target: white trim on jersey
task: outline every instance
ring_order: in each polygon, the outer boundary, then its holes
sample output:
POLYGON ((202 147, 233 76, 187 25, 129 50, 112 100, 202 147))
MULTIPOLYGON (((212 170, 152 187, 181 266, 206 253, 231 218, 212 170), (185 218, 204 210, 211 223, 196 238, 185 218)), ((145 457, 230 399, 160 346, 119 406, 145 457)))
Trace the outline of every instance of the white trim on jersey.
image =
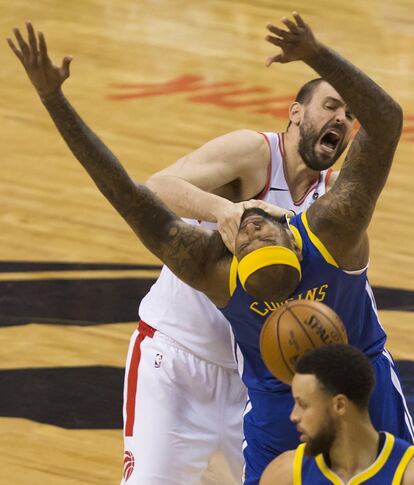
POLYGON ((252 409, 252 405, 250 399, 251 398, 248 398, 245 408, 244 412, 243 413, 243 417, 247 415, 252 409))
POLYGON ((346 270, 342 269, 342 271, 346 273, 346 274, 359 276, 367 270, 369 266, 369 260, 365 267, 362 268, 357 270, 346 270))
POLYGON ((372 308, 376 316, 377 320, 378 323, 383 330, 386 335, 386 333, 385 329, 383 326, 380 320, 376 303, 374 295, 371 287, 368 281, 368 279, 366 282, 365 289, 370 299, 372 308))
POLYGON ((398 392, 400 396, 403 403, 404 409, 404 417, 406 425, 411 437, 413 444, 414 442, 414 426, 413 421, 406 402, 405 397, 403 393, 400 381, 394 369, 394 362, 391 356, 385 348, 382 354, 390 361, 390 369, 391 379, 394 386, 398 392))
POLYGON ((239 347, 236 342, 235 346, 236 354, 236 359, 238 371, 239 374, 241 379, 242 379, 244 370, 244 357, 239 347))

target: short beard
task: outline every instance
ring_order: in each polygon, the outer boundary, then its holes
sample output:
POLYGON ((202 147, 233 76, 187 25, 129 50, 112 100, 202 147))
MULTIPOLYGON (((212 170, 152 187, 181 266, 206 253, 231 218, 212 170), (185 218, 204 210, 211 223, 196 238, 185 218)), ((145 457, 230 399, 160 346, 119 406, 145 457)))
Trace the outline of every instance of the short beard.
POLYGON ((327 123, 318 133, 305 116, 304 122, 299 127, 299 140, 298 151, 306 166, 311 169, 318 172, 329 168, 333 165, 343 152, 346 146, 338 147, 332 155, 331 159, 327 160, 317 156, 315 151, 315 147, 321 135, 328 127, 332 123, 327 123))
POLYGON ((328 454, 336 437, 337 431, 335 423, 332 419, 328 419, 324 426, 314 438, 309 438, 306 443, 304 451, 305 455, 314 457, 320 454, 328 454))

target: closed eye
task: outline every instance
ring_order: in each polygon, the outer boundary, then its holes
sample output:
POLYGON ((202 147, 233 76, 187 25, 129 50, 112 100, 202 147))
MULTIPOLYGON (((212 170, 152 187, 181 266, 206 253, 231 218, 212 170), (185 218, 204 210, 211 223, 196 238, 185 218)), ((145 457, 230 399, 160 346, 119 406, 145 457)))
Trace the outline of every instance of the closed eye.
POLYGON ((244 249, 248 247, 249 243, 249 242, 245 243, 244 243, 239 246, 239 252, 243 251, 244 249))
POLYGON ((263 238, 265 239, 260 239, 261 242, 266 242, 272 245, 275 245, 276 243, 274 239, 268 238, 263 238))

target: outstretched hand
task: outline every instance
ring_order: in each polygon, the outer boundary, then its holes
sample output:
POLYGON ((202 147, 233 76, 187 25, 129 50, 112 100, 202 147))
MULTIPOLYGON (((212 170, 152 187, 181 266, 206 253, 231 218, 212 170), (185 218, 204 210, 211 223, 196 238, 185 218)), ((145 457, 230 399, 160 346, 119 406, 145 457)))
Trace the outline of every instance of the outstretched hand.
POLYGON ((43 33, 38 32, 37 36, 31 22, 26 22, 28 38, 28 42, 25 41, 19 29, 15 27, 13 30, 18 46, 16 46, 11 38, 7 38, 8 44, 16 56, 21 62, 30 80, 41 98, 46 97, 59 89, 62 84, 70 75, 69 67, 73 57, 65 56, 60 67, 54 65, 48 55, 46 42, 43 33))
POLYGON ((280 47, 282 52, 276 55, 269 57, 266 61, 266 65, 270 66, 273 62, 286 63, 298 60, 307 61, 305 60, 317 52, 319 44, 315 38, 313 33, 309 26, 304 22, 302 18, 297 12, 293 12, 293 21, 284 16, 281 20, 287 29, 280 28, 272 24, 268 24, 267 28, 273 35, 266 36, 266 40, 276 46, 280 47))

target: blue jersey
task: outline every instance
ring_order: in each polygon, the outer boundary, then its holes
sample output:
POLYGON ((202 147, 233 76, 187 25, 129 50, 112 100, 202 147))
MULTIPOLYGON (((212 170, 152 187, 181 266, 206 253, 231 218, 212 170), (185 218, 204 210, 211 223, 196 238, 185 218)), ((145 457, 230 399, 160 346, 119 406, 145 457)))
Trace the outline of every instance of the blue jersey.
MULTIPOLYGON (((302 278, 298 287, 288 300, 305 299, 320 301, 332 308, 341 318, 347 330, 349 343, 358 348, 371 358, 375 358, 383 351, 386 335, 379 322, 373 294, 368 282, 366 268, 358 272, 348 272, 340 269, 332 256, 315 234, 310 231, 305 212, 291 219, 291 226, 298 244, 301 248, 303 258, 301 262, 302 278)), ((243 381, 249 390, 279 390, 287 387, 271 375, 261 359, 259 345, 260 332, 265 321, 271 313, 281 306, 284 302, 258 301, 248 295, 242 286, 237 276, 237 264, 234 259, 230 279, 230 285, 232 296, 228 304, 222 311, 231 324, 237 344, 242 354, 240 369, 243 381)))
MULTIPOLYGON (((351 478, 346 484, 351 485, 363 484, 370 485, 383 485, 387 484, 400 485, 402 477, 410 461, 414 455, 414 447, 408 443, 395 437, 389 433, 385 433, 385 441, 383 447, 376 460, 369 468, 351 478)), ((301 444, 296 450, 294 460, 294 485, 343 485, 343 481, 328 467, 322 455, 318 455, 316 458, 304 456, 304 450, 305 444, 301 444)))
MULTIPOLYGON (((400 438, 413 442, 413 426, 392 359, 384 349, 386 335, 379 322, 374 298, 367 279, 367 270, 348 272, 340 269, 332 256, 315 234, 310 231, 305 212, 291 219, 291 227, 302 253, 301 269, 302 278, 298 287, 288 300, 304 299, 320 301, 332 308, 341 318, 347 330, 349 343, 362 351, 370 358, 374 368, 376 383, 369 407, 370 416, 376 429, 387 431, 400 438)), ((271 313, 285 302, 257 301, 246 293, 237 277, 237 262, 234 258, 230 273, 231 300, 222 311, 231 324, 238 348, 237 353, 240 373, 248 391, 248 401, 244 415, 244 439, 243 452, 246 465, 245 485, 257 485, 265 468, 271 460, 284 451, 297 448, 299 441, 299 434, 289 418, 294 404, 290 387, 272 376, 261 359, 259 343, 262 326, 271 313)))

